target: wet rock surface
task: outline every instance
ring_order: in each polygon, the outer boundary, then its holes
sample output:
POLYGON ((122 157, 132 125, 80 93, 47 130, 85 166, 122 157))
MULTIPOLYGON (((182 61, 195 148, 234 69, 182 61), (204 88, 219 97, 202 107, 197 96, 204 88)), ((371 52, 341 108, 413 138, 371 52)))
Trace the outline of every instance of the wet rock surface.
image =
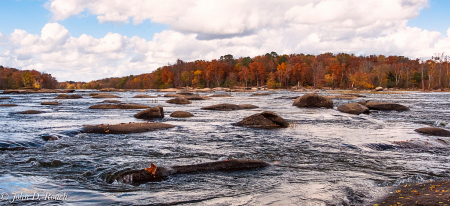
POLYGON ((236 110, 251 109, 257 108, 259 107, 254 105, 248 104, 244 104, 240 105, 224 103, 222 104, 220 104, 203 107, 200 109, 207 110, 211 110, 228 111, 236 110))
POLYGON ((314 93, 308 93, 298 98, 294 101, 293 106, 302 107, 309 107, 322 108, 320 107, 329 108, 333 108, 333 102, 330 98, 323 96, 319 96, 318 94, 314 93))
POLYGON ((158 130, 171 128, 175 127, 173 125, 162 123, 121 123, 123 124, 109 125, 87 125, 83 127, 82 132, 85 133, 89 133, 110 134, 123 134, 136 133, 140 133, 158 130))
POLYGON ((242 126, 260 128, 266 129, 279 128, 285 128, 289 126, 289 123, 284 119, 275 113, 274 112, 264 111, 264 112, 252 115, 248 117, 246 117, 235 125, 242 126))

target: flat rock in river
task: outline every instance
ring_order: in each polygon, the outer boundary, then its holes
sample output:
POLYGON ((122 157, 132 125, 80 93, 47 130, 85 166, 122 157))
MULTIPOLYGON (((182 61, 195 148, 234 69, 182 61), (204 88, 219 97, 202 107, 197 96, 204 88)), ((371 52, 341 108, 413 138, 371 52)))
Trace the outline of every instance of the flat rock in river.
POLYGON ((176 98, 168 100, 169 101, 165 101, 168 103, 177 104, 191 104, 191 102, 187 99, 183 97, 176 97, 176 98))
POLYGON ((151 107, 146 105, 132 104, 96 104, 98 105, 93 105, 88 108, 91 109, 142 109, 149 108, 151 107))
POLYGON ((115 95, 109 94, 99 94, 91 97, 94 98, 122 98, 120 97, 115 95))
POLYGON ((188 112, 184 111, 176 111, 172 113, 171 114, 170 116, 172 117, 181 118, 193 117, 194 115, 188 112))
POLYGON ((110 134, 122 134, 135 133, 139 133, 158 130, 163 129, 173 128, 175 126, 173 125, 162 123, 131 123, 125 124, 127 123, 121 123, 123 124, 111 125, 88 125, 84 126, 82 132, 85 133, 89 133, 110 134))
POLYGON ((43 112, 36 110, 28 110, 20 112, 20 114, 39 114, 43 112))
POLYGON ((234 104, 225 103, 221 104, 220 104, 203 107, 200 109, 207 110, 211 110, 228 111, 237 110, 248 109, 252 109, 257 108, 259 107, 254 105, 248 104, 238 105, 234 104))
POLYGON ((0 104, 0 107, 10 107, 19 106, 17 104, 0 104))
POLYGON ((424 127, 426 128, 421 128, 413 130, 419 133, 424 134, 436 136, 450 137, 450 131, 444 129, 433 127, 424 127))
POLYGON ((368 101, 367 101, 358 102, 358 103, 372 110, 380 110, 387 111, 391 110, 400 111, 406 111, 411 110, 407 107, 399 104, 393 103, 384 103, 368 101))
POLYGON ((81 95, 73 94, 75 95, 60 94, 60 95, 54 98, 55 99, 78 99, 83 97, 81 95))
POLYGON ((62 103, 54 102, 41 102, 41 105, 59 105, 62 103))
POLYGON ((132 98, 157 98, 154 96, 146 95, 142 95, 141 93, 141 95, 137 95, 132 98))

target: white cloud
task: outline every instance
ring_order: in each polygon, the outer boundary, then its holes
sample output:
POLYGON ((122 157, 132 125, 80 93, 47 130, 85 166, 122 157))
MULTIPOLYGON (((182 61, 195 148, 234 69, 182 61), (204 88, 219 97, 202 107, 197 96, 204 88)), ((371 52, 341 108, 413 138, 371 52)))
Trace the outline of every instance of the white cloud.
POLYGON ((91 14, 96 15, 100 23, 109 21, 138 24, 147 19, 159 23, 167 24, 171 29, 156 33, 151 41, 136 36, 128 37, 115 33, 109 33, 102 38, 97 38, 84 34, 77 38, 71 36, 69 31, 58 23, 48 23, 42 30, 40 35, 30 34, 23 30, 16 30, 10 35, 0 35, 0 44, 3 48, 0 52, 0 65, 11 66, 27 69, 35 69, 51 73, 61 81, 68 80, 89 80, 115 76, 122 76, 132 74, 148 73, 160 66, 175 62, 178 58, 188 61, 200 59, 211 60, 230 53, 236 57, 262 55, 268 52, 275 51, 280 54, 305 53, 343 52, 361 54, 402 55, 412 57, 428 57, 437 52, 450 53, 450 28, 446 37, 437 32, 407 27, 407 21, 418 16, 419 11, 427 6, 427 0, 369 0, 362 2, 358 0, 333 0, 263 1, 213 1, 209 0, 179 1, 114 0, 50 0, 46 6, 53 14, 53 20, 62 20, 87 10, 91 14))

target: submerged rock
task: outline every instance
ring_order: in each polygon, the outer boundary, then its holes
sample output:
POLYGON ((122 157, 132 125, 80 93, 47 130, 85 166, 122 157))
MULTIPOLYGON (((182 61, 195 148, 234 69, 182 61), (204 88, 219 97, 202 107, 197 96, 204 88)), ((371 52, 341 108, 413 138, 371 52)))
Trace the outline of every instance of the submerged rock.
POLYGON ((203 172, 226 171, 231 171, 248 170, 266 167, 271 165, 262 161, 256 160, 234 159, 229 160, 213 162, 191 165, 182 166, 164 167, 156 167, 155 165, 153 170, 145 169, 129 171, 121 174, 115 174, 105 181, 112 183, 115 181, 131 184, 137 184, 162 180, 170 175, 181 174, 186 174, 203 172))
POLYGON ((370 113, 369 109, 366 107, 358 103, 350 103, 348 104, 342 105, 337 108, 340 111, 345 113, 354 114, 358 115, 363 113, 367 114, 370 113))
POLYGON ((115 95, 109 94, 98 94, 91 97, 94 98, 122 98, 120 97, 115 95))
POLYGON ((127 123, 121 123, 123 124, 111 125, 88 125, 84 126, 82 132, 85 133, 89 133, 110 134, 118 134, 139 133, 153 131, 163 129, 173 128, 174 126, 169 124, 161 123, 131 123, 125 124, 127 123))
POLYGON ((60 139, 55 135, 44 135, 42 136, 41 136, 43 140, 48 141, 55 141, 60 139))
POLYGON ((91 109, 142 109, 149 108, 151 107, 146 105, 132 104, 96 104, 98 105, 93 105, 88 108, 91 109))
POLYGON ((191 104, 191 102, 187 99, 183 97, 175 97, 177 98, 166 101, 167 103, 178 104, 191 104))
POLYGON ((184 111, 176 111, 172 113, 171 114, 170 116, 172 117, 181 118, 193 117, 194 115, 188 112, 184 111))
POLYGON ((417 132, 419 132, 418 133, 430 135, 437 136, 450 137, 450 131, 444 129, 432 127, 428 127, 424 128, 421 128, 413 130, 417 132))
POLYGON ((333 102, 330 98, 323 96, 319 96, 318 94, 314 93, 308 93, 298 98, 294 101, 293 106, 302 107, 314 107, 318 108, 322 107, 329 108, 333 108, 333 102))
POLYGON ((407 107, 399 104, 393 103, 384 103, 368 101, 367 101, 358 102, 358 103, 372 110, 380 110, 387 111, 391 110, 400 111, 406 111, 411 110, 407 107))
POLYGON ((254 105, 248 104, 244 104, 240 105, 224 103, 222 104, 220 104, 203 107, 200 109, 207 110, 211 110, 228 111, 236 110, 251 109, 257 108, 259 107, 254 105))
POLYGON ((39 114, 43 112, 36 110, 28 110, 20 112, 20 114, 39 114))
POLYGON ((260 128, 268 129, 275 128, 285 128, 289 126, 289 123, 281 117, 275 113, 273 112, 264 111, 264 112, 252 115, 248 117, 246 117, 241 121, 236 124, 239 126, 253 127, 260 128))
POLYGON ((73 94, 75 95, 60 94, 59 96, 54 98, 55 99, 78 99, 83 97, 81 95, 73 94))
POLYGON ((144 110, 134 115, 135 118, 142 119, 147 119, 160 118, 164 118, 164 113, 163 108, 161 105, 157 105, 159 106, 149 108, 149 109, 144 110))
POLYGON ((62 103, 54 102, 41 102, 41 105, 59 105, 62 103))

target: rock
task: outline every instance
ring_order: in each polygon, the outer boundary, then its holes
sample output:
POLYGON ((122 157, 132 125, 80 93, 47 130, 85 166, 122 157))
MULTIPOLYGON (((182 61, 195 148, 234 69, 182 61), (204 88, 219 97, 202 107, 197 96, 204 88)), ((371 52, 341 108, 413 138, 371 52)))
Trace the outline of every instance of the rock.
POLYGON ((21 90, 8 89, 6 90, 5 91, 4 89, 3 94, 26 94, 27 92, 27 90, 21 90))
POLYGON ((147 119, 160 118, 164 118, 164 113, 163 108, 161 105, 157 105, 159 106, 149 108, 149 109, 144 110, 134 115, 135 118, 142 119, 147 119))
POLYGON ((12 99, 9 97, 0 97, 0 100, 8 99, 12 99))
POLYGON ((55 135, 44 135, 42 136, 41 136, 43 140, 48 141, 55 141, 60 139, 55 135))
POLYGON ((252 96, 267 96, 271 94, 268 93, 253 93, 252 96))
POLYGON ((450 137, 450 131, 444 129, 432 127, 424 127, 426 128, 421 128, 413 130, 419 133, 424 134, 436 136, 450 137))
POLYGON ((170 116, 172 117, 181 118, 193 117, 194 115, 188 112, 182 111, 176 111, 172 113, 171 114, 170 116))
POLYGON ((224 103, 222 104, 214 105, 203 107, 200 109, 207 110, 212 110, 227 111, 238 110, 247 109, 251 109, 258 108, 258 106, 247 104, 239 105, 224 103))
POLYGON ((55 99, 78 99, 83 97, 81 95, 73 94, 75 95, 60 94, 59 96, 54 98, 55 99))
POLYGON ((160 89, 156 91, 158 92, 175 92, 179 91, 179 89, 171 88, 167 89, 160 89))
POLYGON ((177 98, 166 101, 167 103, 178 104, 191 104, 191 102, 187 99, 183 97, 175 97, 177 98))
POLYGON ((313 93, 308 93, 298 98, 294 101, 293 106, 302 107, 315 107, 319 108, 322 107, 329 108, 333 108, 333 102, 330 98, 322 96, 317 95, 319 94, 313 93))
POLYGON ((41 102, 41 105, 60 105, 63 103, 53 102, 41 102))
POLYGON ((89 96, 94 96, 99 95, 99 93, 89 93, 89 96))
POLYGON ((375 91, 383 91, 384 90, 383 87, 377 87, 376 86, 375 91))
POLYGON ((44 167, 55 167, 63 165, 63 162, 59 160, 54 160, 51 162, 39 161, 39 164, 44 167))
POLYGON ((120 97, 115 95, 109 94, 99 94, 91 97, 94 98, 122 98, 120 97))
POLYGON ((300 96, 288 97, 290 96, 280 96, 282 97, 273 98, 276 99, 296 99, 300 96))
POLYGON ((338 107, 338 110, 345 113, 354 114, 358 115, 362 113, 366 113, 366 114, 370 113, 369 109, 366 107, 358 103, 350 103, 348 104, 342 105, 338 107))
POLYGON ((20 112, 20 114, 39 114, 43 112, 36 110, 28 110, 20 112))
POLYGON ((264 111, 264 112, 252 115, 248 117, 246 117, 241 121, 236 124, 239 126, 253 127, 260 128, 268 129, 277 128, 285 128, 289 126, 289 123, 281 117, 275 113, 273 112, 264 111))
POLYGON ((208 172, 221 171, 225 172, 230 171, 249 170, 254 169, 270 166, 270 164, 258 160, 240 159, 229 159, 231 160, 220 161, 190 165, 181 166, 165 167, 155 167, 154 174, 145 169, 129 171, 127 172, 115 174, 110 177, 107 177, 106 182, 111 183, 116 181, 124 183, 133 184, 139 184, 149 182, 158 181, 162 181, 170 175, 175 174, 187 174, 203 172, 208 172))
POLYGON ((146 105, 132 104, 96 104, 98 105, 93 105, 88 108, 91 109, 142 109, 149 108, 151 107, 146 105))
POLYGON ((157 98, 155 96, 145 95, 137 95, 132 98, 157 98))
POLYGON ((388 197, 382 200, 380 204, 372 204, 375 205, 383 206, 396 205, 406 205, 410 206, 414 205, 419 206, 433 206, 444 205, 448 204, 450 197, 450 193, 448 192, 450 189, 450 182, 447 180, 441 180, 437 181, 433 181, 424 183, 415 183, 417 182, 410 183, 406 183, 395 188, 395 192, 391 192, 388 197))
POLYGON ((17 104, 0 104, 0 107, 10 107, 19 106, 17 104))
POLYGON ((116 92, 120 90, 113 88, 102 88, 104 89, 99 89, 100 92, 116 92))
POLYGON ((195 94, 193 95, 187 95, 183 97, 189 100, 207 100, 212 99, 206 96, 202 96, 195 94))
POLYGON ((116 100, 106 100, 102 101, 102 103, 119 103, 122 101, 116 100))
POLYGON ((386 111, 389 110, 402 111, 406 111, 411 110, 407 107, 399 104, 393 103, 383 103, 368 101, 367 101, 358 102, 358 103, 372 110, 382 110, 386 111))
POLYGON ((178 94, 165 94, 164 97, 184 97, 184 95, 178 94))
POLYGON ((215 94, 213 95, 208 96, 210 97, 234 97, 232 95, 226 94, 215 94))
POLYGON ((139 133, 158 130, 163 129, 173 128, 174 126, 169 124, 161 123, 131 123, 125 124, 127 123, 121 123, 123 124, 111 125, 88 125, 84 126, 82 132, 85 133, 89 133, 110 134, 122 134, 135 133, 139 133))

